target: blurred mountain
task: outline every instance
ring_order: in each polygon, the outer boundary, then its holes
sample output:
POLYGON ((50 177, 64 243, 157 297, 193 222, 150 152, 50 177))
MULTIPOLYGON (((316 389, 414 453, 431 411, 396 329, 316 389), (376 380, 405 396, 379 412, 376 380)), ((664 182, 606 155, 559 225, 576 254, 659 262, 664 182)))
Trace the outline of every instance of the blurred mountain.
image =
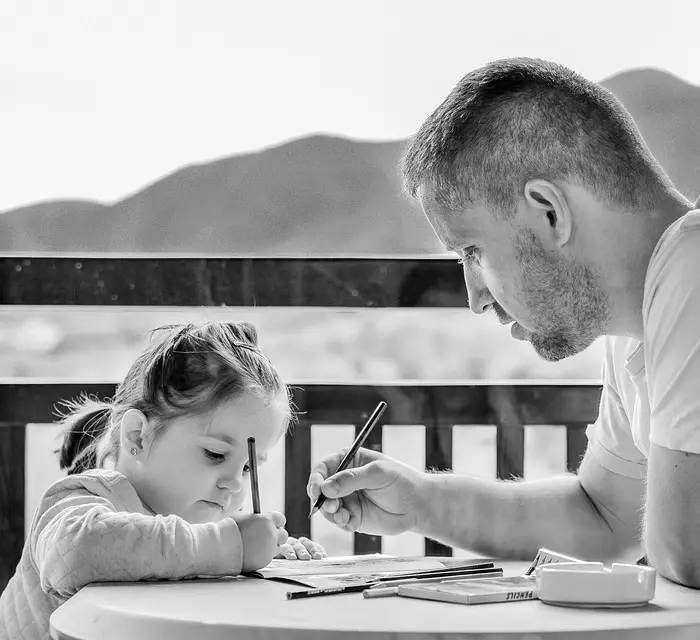
POLYGON ((700 88, 666 72, 654 69, 638 69, 621 73, 601 83, 619 98, 630 112, 640 128, 645 139, 655 156, 670 176, 677 188, 689 199, 695 200, 700 193, 700 88))
MULTIPOLYGON (((405 142, 373 143, 328 136, 311 136, 254 153, 235 156, 180 169, 113 205, 82 201, 44 202, 0 214, 0 250, 37 251, 100 251, 254 253, 258 255, 426 253, 443 251, 416 203, 402 194, 397 167, 405 142)), ((665 72, 650 68, 624 72, 603 82, 629 109, 654 153, 679 188, 690 199, 700 194, 700 88, 665 72)))

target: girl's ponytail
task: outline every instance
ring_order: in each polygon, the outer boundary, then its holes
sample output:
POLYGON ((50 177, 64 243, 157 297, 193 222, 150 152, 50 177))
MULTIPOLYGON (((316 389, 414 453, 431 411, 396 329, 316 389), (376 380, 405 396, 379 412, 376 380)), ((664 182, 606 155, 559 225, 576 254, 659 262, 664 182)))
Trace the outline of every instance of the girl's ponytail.
POLYGON ((69 411, 62 415, 61 422, 64 428, 62 447, 58 451, 60 468, 67 470, 68 475, 80 473, 98 467, 97 452, 98 443, 107 430, 110 423, 112 407, 109 403, 84 397, 77 401, 71 401, 62 403, 69 411))

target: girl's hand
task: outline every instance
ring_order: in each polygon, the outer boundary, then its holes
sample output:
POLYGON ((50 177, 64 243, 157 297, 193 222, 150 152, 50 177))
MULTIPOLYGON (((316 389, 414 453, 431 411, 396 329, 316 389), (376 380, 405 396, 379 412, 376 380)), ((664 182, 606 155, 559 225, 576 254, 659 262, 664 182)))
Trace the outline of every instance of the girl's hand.
POLYGON ((300 560, 321 559, 328 556, 323 546, 305 537, 298 538, 288 537, 287 542, 281 545, 277 557, 293 560, 297 559, 300 560))

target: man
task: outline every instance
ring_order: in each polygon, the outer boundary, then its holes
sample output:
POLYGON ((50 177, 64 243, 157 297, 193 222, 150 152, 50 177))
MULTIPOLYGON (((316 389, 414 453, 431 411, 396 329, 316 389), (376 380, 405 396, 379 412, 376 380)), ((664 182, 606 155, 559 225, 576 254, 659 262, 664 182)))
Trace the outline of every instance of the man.
POLYGON ((628 112, 608 91, 560 65, 530 58, 495 61, 466 75, 421 127, 404 157, 403 172, 408 193, 418 198, 438 238, 462 259, 469 304, 475 314, 492 310, 518 340, 528 340, 540 356, 552 362, 580 352, 601 336, 606 336, 602 397, 597 422, 588 428, 589 446, 577 474, 537 481, 489 481, 459 475, 422 473, 377 452, 361 450, 352 468, 333 476, 342 454, 331 455, 311 470, 309 496, 327 495, 323 516, 346 530, 388 535, 410 530, 451 545, 505 558, 531 559, 541 546, 586 559, 633 560, 643 553, 662 575, 688 586, 700 587, 700 213, 675 187, 650 152, 628 112))

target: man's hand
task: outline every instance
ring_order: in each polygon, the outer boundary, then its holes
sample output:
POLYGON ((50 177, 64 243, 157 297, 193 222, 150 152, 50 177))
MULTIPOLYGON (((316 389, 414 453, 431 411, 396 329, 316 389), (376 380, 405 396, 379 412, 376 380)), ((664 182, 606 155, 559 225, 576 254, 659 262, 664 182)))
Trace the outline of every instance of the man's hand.
POLYGON ((321 509, 326 519, 347 531, 356 531, 380 535, 401 533, 411 529, 428 517, 429 504, 427 475, 378 452, 366 449, 360 449, 349 467, 340 473, 334 474, 346 451, 330 455, 312 469, 307 488, 308 495, 315 501, 321 492, 328 497, 321 509))

